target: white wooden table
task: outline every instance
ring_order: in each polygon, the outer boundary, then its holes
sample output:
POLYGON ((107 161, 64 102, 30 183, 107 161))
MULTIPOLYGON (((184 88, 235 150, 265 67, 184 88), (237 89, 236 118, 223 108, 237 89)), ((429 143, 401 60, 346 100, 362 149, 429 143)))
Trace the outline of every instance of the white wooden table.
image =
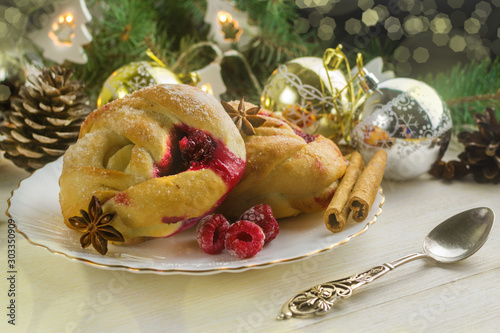
MULTIPOLYGON (((398 183, 384 181, 383 186, 386 199, 380 218, 366 233, 331 251, 301 261, 237 273, 225 273, 203 276, 136 274, 129 272, 100 269, 65 259, 28 243, 21 235, 17 235, 16 278, 16 326, 8 324, 9 288, 7 258, 7 216, 1 217, 1 266, 4 273, 0 281, 1 332, 291 332, 498 332, 500 323, 500 222, 496 222, 488 241, 478 253, 463 262, 446 266, 439 266, 423 260, 413 262, 397 269, 371 284, 358 290, 352 297, 339 303, 335 310, 324 316, 311 319, 275 320, 283 304, 296 293, 317 283, 345 277, 421 249, 422 239, 437 223, 462 210, 480 206, 490 207, 500 217, 500 185, 478 185, 471 180, 447 183, 425 175, 416 180, 398 183)), ((2 158, 0 162, 0 211, 5 211, 10 193, 27 174, 2 158)))

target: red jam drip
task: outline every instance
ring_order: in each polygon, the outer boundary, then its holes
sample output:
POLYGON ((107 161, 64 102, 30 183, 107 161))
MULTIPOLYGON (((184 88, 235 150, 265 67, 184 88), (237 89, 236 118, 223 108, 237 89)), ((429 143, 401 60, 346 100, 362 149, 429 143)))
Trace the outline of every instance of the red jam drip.
MULTIPOLYGON (((156 178, 160 177, 168 172, 171 166, 172 156, 170 149, 168 149, 166 153, 160 162, 154 165, 153 177, 156 178)), ((168 147, 169 146, 169 142, 167 142, 168 147)))
POLYGON ((187 217, 185 216, 180 216, 182 217, 176 216, 174 217, 162 217, 162 223, 169 224, 177 223, 185 219, 187 217))
POLYGON ((181 232, 194 226, 199 220, 199 219, 208 214, 206 214, 201 217, 196 217, 176 222, 181 224, 181 225, 178 229, 171 234, 164 237, 165 238, 173 236, 181 232))
POLYGON ((246 163, 245 161, 237 156, 225 146, 223 142, 219 140, 216 140, 216 147, 212 157, 203 164, 194 165, 188 170, 210 169, 220 176, 226 184, 228 188, 228 193, 238 182, 243 174, 246 163))

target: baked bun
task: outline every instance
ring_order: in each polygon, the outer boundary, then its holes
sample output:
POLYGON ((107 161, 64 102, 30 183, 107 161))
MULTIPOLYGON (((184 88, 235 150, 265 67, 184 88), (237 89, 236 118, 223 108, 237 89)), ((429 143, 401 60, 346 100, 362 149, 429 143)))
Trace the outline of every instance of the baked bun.
POLYGON ((245 167, 245 146, 239 131, 216 98, 196 88, 186 85, 170 85, 166 84, 147 87, 106 105, 92 112, 83 123, 77 143, 70 147, 64 155, 62 174, 59 180, 60 188, 60 202, 66 225, 72 227, 68 221, 70 217, 81 215, 80 210, 86 210, 92 197, 97 196, 104 212, 117 211, 117 216, 111 225, 123 235, 126 243, 135 242, 152 237, 167 237, 190 227, 200 218, 212 212, 241 178, 245 167))
MULTIPOLYGON (((265 203, 270 204, 274 215, 278 218, 293 216, 303 212, 316 212, 326 209, 338 184, 346 169, 346 161, 334 142, 320 135, 313 136, 305 133, 285 120, 277 117, 267 110, 261 110, 258 115, 266 119, 265 123, 259 127, 255 128, 256 135, 248 136, 241 132, 245 142, 247 156, 247 165, 241 181, 230 193, 220 208, 220 212, 230 217, 237 217, 252 206, 265 203)), ((248 110, 256 106, 246 102, 245 109, 248 110)), ((239 102, 235 101, 229 103, 233 108, 237 108, 239 102)))

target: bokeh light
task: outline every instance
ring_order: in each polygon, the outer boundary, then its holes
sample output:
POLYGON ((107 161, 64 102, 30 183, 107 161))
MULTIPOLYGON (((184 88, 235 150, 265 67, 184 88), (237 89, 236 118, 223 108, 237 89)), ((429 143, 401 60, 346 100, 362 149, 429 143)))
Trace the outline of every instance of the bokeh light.
POLYGON ((475 18, 471 17, 464 22, 464 29, 467 33, 471 34, 475 34, 478 33, 481 27, 481 24, 479 20, 475 18))
POLYGON ((433 34, 432 39, 433 43, 437 46, 445 46, 448 44, 449 40, 450 39, 448 34, 433 34))
POLYGON ((22 24, 21 19, 21 13, 19 9, 15 7, 10 7, 5 10, 5 15, 4 13, 5 19, 6 21, 19 28, 21 25, 22 24))
POLYGON ((490 15, 492 11, 492 7, 491 6, 488 2, 484 1, 480 1, 482 2, 477 3, 473 15, 477 15, 480 18, 486 20, 489 15, 490 15))
POLYGON ((375 26, 379 20, 378 12, 376 10, 370 9, 368 9, 364 11, 362 15, 362 20, 365 25, 369 27, 371 26, 375 26))
POLYGON ((318 31, 318 37, 323 40, 328 40, 332 39, 334 35, 334 31, 336 27, 336 24, 334 19, 330 17, 326 17, 322 19, 321 18, 320 25, 318 31))
POLYGON ((425 63, 430 57, 429 52, 426 48, 422 47, 418 47, 418 48, 414 50, 413 55, 413 59, 418 63, 425 63))
POLYGON ((422 14, 429 16, 434 15, 436 14, 437 10, 437 5, 435 1, 436 0, 423 0, 422 3, 424 7, 423 10, 422 14))
POLYGON ((310 26, 309 22, 307 19, 303 18, 298 18, 294 23, 294 28, 296 32, 300 34, 305 33, 309 30, 310 26))
POLYGON ((394 53, 394 57, 397 61, 401 62, 405 62, 408 61, 411 55, 411 54, 408 48, 403 46, 401 46, 397 48, 394 53))
POLYGON ((450 38, 449 45, 450 49, 451 49, 455 52, 461 52, 465 49, 466 45, 465 38, 462 36, 456 35, 450 38))
MULTIPOLYGON (((481 61, 490 57, 500 55, 500 0, 386 0, 382 1, 368 0, 294 0, 299 15, 292 23, 295 34, 306 34, 319 42, 322 47, 334 47, 341 42, 351 53, 367 51, 372 52, 375 40, 382 47, 381 56, 390 64, 397 75, 416 75, 430 69, 444 70, 458 61, 473 60, 481 61), (433 67, 435 62, 441 64, 433 67)), ((15 47, 17 42, 23 39, 27 24, 33 29, 38 29, 47 23, 45 12, 33 13, 32 9, 48 2, 62 0, 8 0, 9 5, 0 4, 0 51, 15 47)))
POLYGON ((407 12, 412 15, 418 15, 422 12, 423 8, 423 4, 421 1, 409 0, 398 0, 397 3, 398 7, 402 10, 407 12))
POLYGON ((480 36, 474 35, 466 35, 464 38, 468 50, 475 50, 483 46, 481 38, 478 37, 480 36))
POLYGON ((442 14, 438 14, 431 22, 430 25, 430 29, 435 33, 440 34, 444 34, 449 33, 452 27, 451 22, 447 15, 442 14))
POLYGON ((372 0, 358 0, 358 7, 363 10, 366 10, 372 8, 374 5, 374 1, 372 0))
POLYGON ((384 26, 387 31, 387 34, 390 39, 395 40, 400 40, 403 35, 403 30, 400 22, 398 18, 394 17, 389 17, 389 18, 385 20, 384 26))
POLYGON ((467 51, 467 55, 468 54, 470 59, 474 59, 478 61, 483 61, 490 57, 489 56, 490 51, 489 48, 483 45, 480 45, 475 48, 467 51))
POLYGON ((465 0, 448 0, 447 2, 450 7, 454 9, 457 9, 462 7, 464 3, 465 0))
POLYGON ((389 11, 386 6, 380 5, 378 5, 373 8, 377 13, 379 22, 382 22, 388 18, 390 14, 389 11))
POLYGON ((358 34, 361 31, 362 27, 361 23, 359 20, 353 18, 349 19, 348 19, 345 24, 345 31, 352 35, 358 34))
POLYGON ((404 24, 405 32, 406 32, 410 35, 415 35, 421 33, 425 31, 429 28, 429 22, 428 18, 420 16, 421 17, 412 16, 408 16, 405 20, 404 24))
POLYGON ((316 28, 319 27, 321 19, 323 18, 323 16, 320 12, 316 11, 314 11, 310 13, 308 18, 311 26, 316 28))

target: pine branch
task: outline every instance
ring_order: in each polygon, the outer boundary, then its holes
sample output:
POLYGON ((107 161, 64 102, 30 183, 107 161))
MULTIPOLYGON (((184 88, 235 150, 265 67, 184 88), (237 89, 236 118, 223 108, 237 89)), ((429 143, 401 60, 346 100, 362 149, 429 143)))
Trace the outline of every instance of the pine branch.
POLYGON ((87 92, 90 97, 91 105, 95 107, 97 97, 105 80, 116 69, 131 62, 148 59, 146 52, 148 46, 144 39, 148 36, 156 34, 155 14, 151 9, 153 4, 152 0, 113 0, 104 2, 96 2, 95 6, 99 6, 98 11, 102 12, 102 17, 93 17, 90 27, 93 38, 91 43, 84 48, 89 60, 84 65, 70 64, 75 70, 76 77, 86 82, 87 92))
POLYGON ((462 98, 452 99, 447 101, 448 106, 453 106, 458 104, 471 103, 481 101, 492 101, 495 99, 499 99, 500 101, 500 89, 495 93, 487 94, 474 96, 460 97, 462 98))
POLYGON ((154 0, 109 0, 105 2, 96 0, 89 0, 89 6, 100 6, 97 11, 102 13, 102 18, 94 17, 91 23, 92 42, 84 48, 89 61, 84 65, 67 64, 68 67, 74 67, 77 77, 85 81, 91 104, 95 106, 98 95, 105 81, 113 71, 126 64, 143 60, 151 60, 145 52, 152 45, 156 48, 154 53, 166 62, 167 67, 175 61, 175 57, 181 52, 180 48, 183 41, 188 40, 193 43, 204 39, 208 28, 203 21, 203 17, 206 7, 206 0, 183 1, 171 0, 158 1, 154 0))
POLYGON ((474 124, 473 115, 478 112, 482 112, 488 106, 496 107, 497 111, 497 115, 500 115, 499 107, 500 103, 498 96, 498 91, 500 88, 500 59, 496 58, 492 61, 488 60, 481 63, 474 62, 466 64, 460 64, 454 67, 451 71, 435 75, 429 74, 425 77, 422 80, 436 89, 449 106, 454 126, 458 129, 465 124, 474 124))
POLYGON ((272 71, 282 63, 295 58, 302 56, 314 54, 317 50, 319 44, 317 40, 306 34, 298 34, 294 29, 294 23, 299 16, 296 10, 294 3, 286 0, 263 1, 257 0, 238 0, 236 2, 239 9, 246 11, 251 22, 258 26, 260 30, 259 36, 255 38, 251 49, 245 53, 250 63, 255 69, 255 73, 263 82, 272 71))

